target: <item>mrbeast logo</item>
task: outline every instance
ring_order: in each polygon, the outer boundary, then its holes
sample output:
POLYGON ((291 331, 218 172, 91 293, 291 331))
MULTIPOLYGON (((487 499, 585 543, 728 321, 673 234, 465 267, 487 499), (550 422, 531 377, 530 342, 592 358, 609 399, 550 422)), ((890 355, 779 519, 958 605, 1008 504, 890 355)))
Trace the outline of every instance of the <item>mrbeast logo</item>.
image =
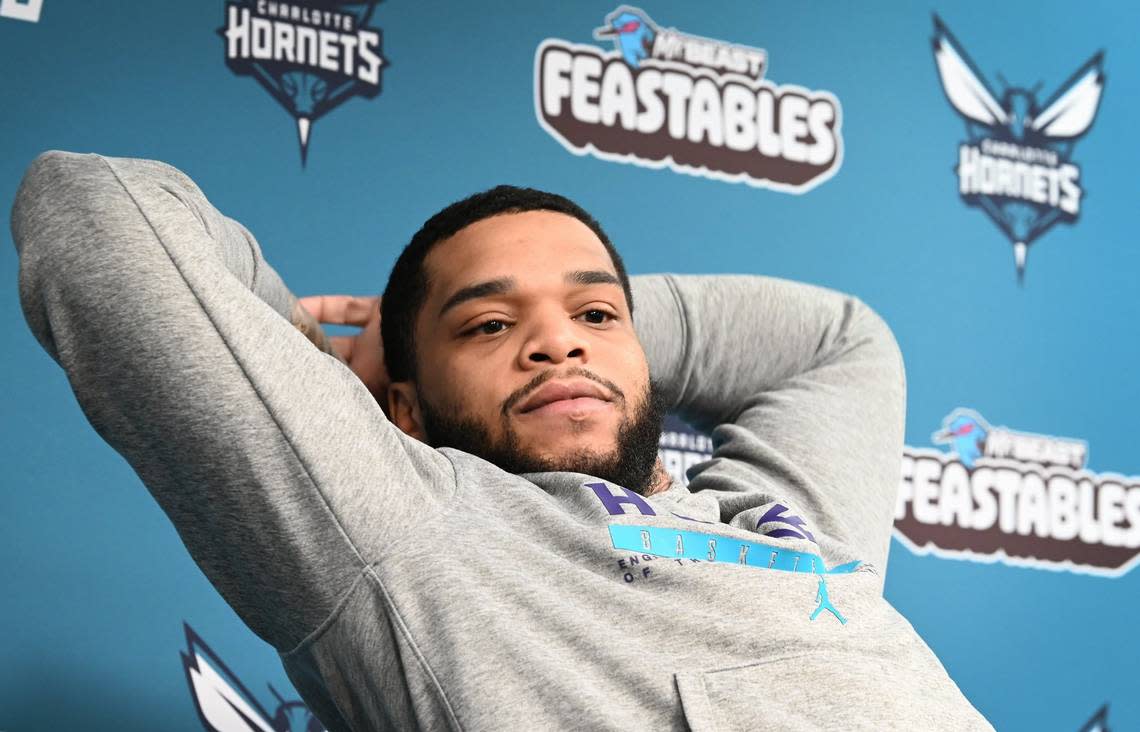
POLYGON ((1118 576, 1133 568, 1140 555, 1140 478, 1087 470, 1088 447, 1083 441, 1014 431, 990 426, 977 412, 958 408, 944 420, 943 429, 933 435, 934 443, 946 445, 950 452, 908 447, 904 450, 901 485, 895 517, 895 535, 914 552, 945 557, 1118 576))
POLYGON ((1058 222, 1074 223, 1079 215, 1083 194, 1080 168, 1071 158, 1076 143, 1090 128, 1096 115, 1105 83, 1102 52, 1095 55, 1084 64, 1043 103, 1038 102, 1039 85, 1031 89, 1011 86, 1002 79, 1003 92, 995 92, 945 25, 935 15, 934 54, 936 65, 946 97, 965 122, 968 139, 960 145, 957 170, 960 196, 966 205, 979 208, 1000 228, 1012 244, 1019 282, 1023 280, 1029 246, 1058 222))
POLYGON ((226 25, 218 31, 225 40, 226 63, 235 74, 251 76, 295 119, 303 166, 306 161, 312 123, 355 95, 373 99, 381 92, 381 72, 386 63, 381 51, 381 30, 368 26, 378 0, 339 2, 328 0, 309 0, 305 2, 278 2, 274 0, 237 0, 226 3, 226 25))
POLYGON ((829 91, 811 91, 795 85, 777 85, 763 78, 769 62, 764 50, 691 35, 657 25, 642 9, 623 5, 605 17, 605 25, 594 31, 594 39, 613 41, 613 51, 551 38, 539 44, 535 59, 535 113, 542 127, 572 153, 653 168, 667 167, 683 173, 793 193, 804 193, 836 174, 842 161, 841 112, 838 100, 829 91))

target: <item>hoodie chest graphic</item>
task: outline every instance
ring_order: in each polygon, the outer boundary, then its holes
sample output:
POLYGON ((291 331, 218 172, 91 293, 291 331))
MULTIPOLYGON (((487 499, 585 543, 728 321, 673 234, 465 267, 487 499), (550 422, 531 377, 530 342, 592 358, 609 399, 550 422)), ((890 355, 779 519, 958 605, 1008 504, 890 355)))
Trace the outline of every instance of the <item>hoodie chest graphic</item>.
MULTIPOLYGON (((668 558, 730 563, 783 571, 817 574, 835 574, 850 573, 860 566, 862 562, 855 561, 828 569, 820 556, 813 552, 796 550, 758 541, 751 541, 728 535, 713 529, 718 523, 691 518, 671 511, 667 516, 702 525, 691 530, 653 523, 639 524, 609 524, 609 533, 615 549, 668 558)), ((611 517, 638 514, 647 517, 659 517, 657 510, 643 497, 628 489, 599 482, 583 484, 591 490, 611 517)), ((806 527, 806 522, 781 504, 774 504, 764 511, 753 529, 765 537, 805 539, 814 543, 814 536, 806 527)))

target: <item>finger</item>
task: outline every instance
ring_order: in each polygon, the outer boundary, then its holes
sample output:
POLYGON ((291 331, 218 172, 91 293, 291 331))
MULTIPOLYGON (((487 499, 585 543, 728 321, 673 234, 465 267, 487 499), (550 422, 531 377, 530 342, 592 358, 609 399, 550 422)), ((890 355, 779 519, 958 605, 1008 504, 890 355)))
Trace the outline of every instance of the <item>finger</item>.
POLYGON ((320 322, 325 322, 325 318, 332 311, 332 300, 336 298, 349 296, 325 296, 319 295, 298 298, 298 302, 316 319, 320 322))
POLYGON ((344 295, 318 295, 298 298, 302 305, 321 323, 365 326, 378 307, 379 297, 364 297, 344 295))
POLYGON ((329 340, 333 348, 346 362, 351 360, 353 355, 356 338, 355 336, 331 336, 329 340))
POLYGON ((360 298, 354 295, 312 295, 300 300, 301 304, 321 323, 326 323, 338 325, 365 325, 370 310, 368 304, 377 298, 360 298))

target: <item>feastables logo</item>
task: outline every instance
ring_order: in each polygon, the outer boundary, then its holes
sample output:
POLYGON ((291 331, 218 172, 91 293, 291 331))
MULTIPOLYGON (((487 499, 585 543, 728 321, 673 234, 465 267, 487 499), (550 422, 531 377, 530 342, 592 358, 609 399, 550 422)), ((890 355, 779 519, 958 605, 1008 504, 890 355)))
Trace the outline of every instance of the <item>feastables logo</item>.
POLYGON ((593 32, 596 40, 612 40, 613 51, 556 39, 545 39, 536 50, 534 100, 537 119, 545 130, 574 154, 654 168, 669 168, 678 172, 792 193, 805 193, 837 173, 842 160, 841 104, 830 91, 814 91, 795 85, 778 85, 764 78, 769 59, 765 50, 692 35, 657 25, 643 9, 623 5, 606 16, 604 25, 593 32))
POLYGON ((1012 244, 1019 282, 1023 280, 1029 246, 1058 222, 1073 223, 1079 216, 1083 193, 1080 168, 1071 158, 1076 143, 1093 125, 1105 83, 1102 51, 1088 60, 1043 103, 1038 102, 1038 86, 1030 89, 1008 85, 999 75, 1004 91, 999 95, 992 90, 964 49, 939 18, 935 15, 934 57, 946 97, 965 123, 967 138, 959 147, 958 175, 960 196, 966 205, 979 208, 1000 228, 1012 244))
POLYGON ((916 553, 935 556, 1110 576, 1120 576, 1135 566, 1140 556, 1140 478, 1087 470, 1088 446, 1083 441, 993 427, 976 411, 959 408, 945 418, 942 429, 933 435, 933 442, 947 446, 949 452, 911 447, 904 448, 901 482, 894 527, 896 537, 916 553))
MULTIPOLYGON (((931 440, 945 450, 904 446, 894 528, 895 536, 914 553, 940 557, 1106 576, 1122 576, 1140 561, 1140 476, 1127 477, 1116 473, 1094 473, 1087 468, 1088 444, 1079 440, 992 427, 977 411, 960 407, 947 416, 931 440)), ((684 470, 711 457, 711 440, 671 415, 660 440, 660 455, 672 478, 688 483, 684 470)))
POLYGON ((306 162, 312 126, 315 121, 355 95, 373 99, 381 92, 381 70, 388 64, 381 52, 381 29, 368 26, 378 0, 339 2, 328 0, 310 0, 298 2, 278 2, 274 0, 235 0, 226 3, 226 25, 217 32, 225 39, 226 64, 235 74, 253 76, 294 119, 297 127, 302 165, 306 162))

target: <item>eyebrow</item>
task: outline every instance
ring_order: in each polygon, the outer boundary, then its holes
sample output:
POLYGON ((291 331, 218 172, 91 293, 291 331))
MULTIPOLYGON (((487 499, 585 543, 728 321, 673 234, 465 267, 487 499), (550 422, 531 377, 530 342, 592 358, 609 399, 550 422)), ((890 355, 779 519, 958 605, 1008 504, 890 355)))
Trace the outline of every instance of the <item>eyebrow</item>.
MULTIPOLYGON (((498 295, 506 294, 516 286, 516 280, 512 277, 503 277, 471 285, 458 290, 444 303, 439 312, 439 317, 443 316, 446 312, 468 301, 498 295)), ((569 284, 582 285, 611 284, 620 286, 620 282, 614 274, 603 270, 579 270, 567 273, 563 279, 569 284)))
POLYGON ((479 283, 460 289, 455 293, 444 303, 439 312, 440 318, 449 310, 461 304, 471 300, 497 295, 505 294, 515 287, 515 279, 511 277, 503 277, 479 283))
POLYGON ((620 282, 614 274, 603 270, 594 270, 590 271, 575 271, 566 274, 565 279, 569 284, 587 285, 602 284, 612 284, 620 286, 620 282))

